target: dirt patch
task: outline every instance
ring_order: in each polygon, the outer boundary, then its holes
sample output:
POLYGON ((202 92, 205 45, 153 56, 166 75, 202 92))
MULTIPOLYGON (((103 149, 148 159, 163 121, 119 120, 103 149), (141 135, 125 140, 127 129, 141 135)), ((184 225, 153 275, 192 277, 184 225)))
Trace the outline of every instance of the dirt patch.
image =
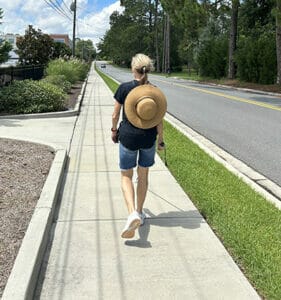
POLYGON ((39 198, 54 157, 54 153, 52 148, 43 145, 0 138, 0 299, 12 268, 19 249, 37 202, 39 198))
POLYGON ((66 103, 66 108, 69 109, 74 109, 75 106, 79 95, 80 95, 82 89, 83 83, 84 82, 79 82, 75 84, 74 84, 71 89, 70 94, 69 92, 68 97, 66 103))

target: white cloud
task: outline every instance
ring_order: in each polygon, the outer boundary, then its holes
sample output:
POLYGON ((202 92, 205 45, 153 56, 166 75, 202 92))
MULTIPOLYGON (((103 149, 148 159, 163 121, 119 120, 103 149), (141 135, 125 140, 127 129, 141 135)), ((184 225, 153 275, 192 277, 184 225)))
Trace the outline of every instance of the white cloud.
POLYGON ((46 7, 47 5, 45 1, 25 0, 24 3, 21 8, 21 11, 25 13, 24 14, 36 16, 36 15, 40 14, 46 10, 46 7))
MULTIPOLYGON (((72 0, 64 0, 65 5, 61 6, 69 17, 69 19, 55 11, 42 0, 25 0, 24 2, 21 0, 0 0, 0 8, 3 8, 4 14, 3 23, 0 27, 0 32, 9 33, 16 33, 23 34, 29 24, 33 25, 36 29, 41 29, 44 33, 53 34, 55 33, 68 34, 72 40, 73 15, 69 10, 72 0)), ((87 10, 87 5, 90 0, 79 0, 77 7, 77 25, 76 36, 83 39, 91 39, 96 45, 109 27, 109 19, 111 14, 115 11, 123 12, 123 8, 120 5, 120 1, 116 1, 112 4, 102 9, 101 11, 92 13, 87 10)))
POLYGON ((101 11, 100 12, 88 15, 82 20, 78 24, 78 32, 81 36, 81 38, 89 38, 93 40, 94 44, 98 43, 100 39, 105 33, 109 28, 109 23, 110 15, 115 11, 123 12, 123 8, 120 5, 120 1, 116 1, 116 2, 107 7, 106 7, 101 11))
POLYGON ((11 1, 5 0, 0 0, 0 8, 2 8, 4 12, 4 15, 6 11, 16 9, 19 7, 22 2, 22 0, 15 0, 11 1))

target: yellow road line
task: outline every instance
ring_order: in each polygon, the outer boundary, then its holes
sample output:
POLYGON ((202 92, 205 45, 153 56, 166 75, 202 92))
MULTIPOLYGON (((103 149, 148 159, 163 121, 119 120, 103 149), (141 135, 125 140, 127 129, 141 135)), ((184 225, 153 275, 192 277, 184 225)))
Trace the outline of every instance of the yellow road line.
POLYGON ((232 100, 242 102, 259 106, 275 110, 280 111, 281 111, 281 107, 277 107, 269 104, 259 102, 254 100, 250 100, 242 98, 221 93, 212 91, 209 91, 199 88, 187 86, 180 84, 176 83, 172 83, 162 80, 152 78, 154 79, 152 80, 158 81, 169 84, 174 85, 188 89, 199 91, 205 93, 214 95, 226 98, 232 100))

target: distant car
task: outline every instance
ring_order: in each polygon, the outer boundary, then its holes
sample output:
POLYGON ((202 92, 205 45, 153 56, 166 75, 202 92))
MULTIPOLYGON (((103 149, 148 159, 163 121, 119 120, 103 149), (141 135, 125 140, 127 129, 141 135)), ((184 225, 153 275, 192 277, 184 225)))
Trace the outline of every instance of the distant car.
POLYGON ((106 64, 101 64, 101 68, 106 68, 106 64))

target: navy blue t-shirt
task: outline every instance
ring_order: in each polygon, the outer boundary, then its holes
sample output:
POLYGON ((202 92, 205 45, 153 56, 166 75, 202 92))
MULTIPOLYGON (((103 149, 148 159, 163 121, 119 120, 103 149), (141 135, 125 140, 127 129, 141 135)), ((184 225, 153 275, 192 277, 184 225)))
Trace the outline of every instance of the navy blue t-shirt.
POLYGON ((157 128, 155 127, 148 129, 144 129, 138 128, 129 122, 125 113, 124 106, 125 101, 127 96, 131 90, 139 85, 138 80, 133 80, 133 81, 122 83, 118 88, 114 96, 114 97, 123 107, 122 121, 119 128, 119 139, 122 144, 127 148, 131 150, 137 150, 143 148, 143 149, 150 148, 154 145, 156 139, 157 133, 157 128))

